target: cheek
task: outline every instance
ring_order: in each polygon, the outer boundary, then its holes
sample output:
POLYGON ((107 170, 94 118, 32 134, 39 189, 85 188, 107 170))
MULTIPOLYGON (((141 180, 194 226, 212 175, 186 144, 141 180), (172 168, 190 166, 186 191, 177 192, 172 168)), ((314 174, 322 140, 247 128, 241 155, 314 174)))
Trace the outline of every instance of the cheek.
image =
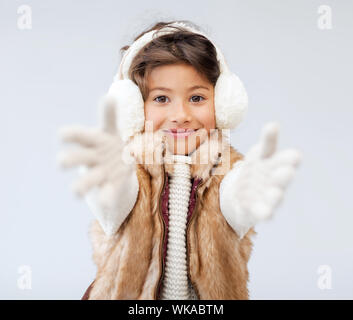
POLYGON ((152 122, 153 124, 153 130, 155 131, 159 129, 163 123, 164 121, 164 117, 162 112, 156 108, 154 108, 150 106, 145 104, 145 109, 144 107, 145 115, 145 131, 146 129, 146 122, 152 122))
POLYGON ((215 114, 213 111, 211 114, 209 114, 206 120, 207 122, 207 128, 210 129, 214 129, 216 127, 215 114))
POLYGON ((216 125, 214 107, 212 106, 206 110, 203 111, 205 112, 198 112, 197 115, 199 122, 201 122, 206 129, 214 129, 216 125))

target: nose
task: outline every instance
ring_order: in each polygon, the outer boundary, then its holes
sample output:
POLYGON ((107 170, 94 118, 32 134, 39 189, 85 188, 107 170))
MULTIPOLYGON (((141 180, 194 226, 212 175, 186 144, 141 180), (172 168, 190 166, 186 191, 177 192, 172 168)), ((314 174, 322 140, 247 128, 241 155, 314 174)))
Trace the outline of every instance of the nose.
POLYGON ((170 119, 174 124, 179 125, 183 125, 183 124, 191 122, 192 118, 190 111, 188 107, 182 103, 178 103, 173 110, 173 112, 170 119))

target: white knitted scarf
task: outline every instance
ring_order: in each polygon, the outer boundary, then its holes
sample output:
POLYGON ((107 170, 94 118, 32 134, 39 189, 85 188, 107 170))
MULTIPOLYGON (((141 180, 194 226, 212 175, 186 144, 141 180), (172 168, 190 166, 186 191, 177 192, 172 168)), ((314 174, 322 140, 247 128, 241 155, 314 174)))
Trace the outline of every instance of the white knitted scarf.
POLYGON ((190 168, 191 158, 188 156, 178 155, 174 155, 174 168, 169 187, 169 225, 167 251, 166 260, 165 273, 163 281, 161 299, 164 300, 193 300, 197 298, 187 274, 186 239, 186 230, 189 201, 191 189, 191 179, 190 168))

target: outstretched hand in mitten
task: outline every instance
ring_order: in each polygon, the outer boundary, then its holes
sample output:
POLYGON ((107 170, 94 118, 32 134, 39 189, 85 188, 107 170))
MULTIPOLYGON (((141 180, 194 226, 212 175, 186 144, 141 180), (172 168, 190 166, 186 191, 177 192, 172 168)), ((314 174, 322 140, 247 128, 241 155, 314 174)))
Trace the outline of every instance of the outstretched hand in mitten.
POLYGON ((135 164, 132 158, 126 152, 126 147, 118 133, 116 122, 116 114, 115 105, 112 100, 105 99, 100 109, 101 123, 100 128, 94 128, 75 125, 62 128, 59 133, 61 138, 64 142, 74 143, 81 146, 77 149, 61 152, 58 157, 58 161, 61 167, 66 168, 79 167, 80 176, 73 185, 73 191, 79 196, 85 196, 86 201, 101 225, 104 231, 108 235, 113 235, 117 230, 132 209, 136 201, 139 190, 135 164))
POLYGON ((220 185, 220 204, 221 210, 225 218, 230 225, 238 234, 241 239, 250 228, 260 221, 268 219, 272 217, 275 210, 281 202, 284 196, 285 190, 293 178, 296 170, 301 161, 302 156, 300 151, 293 149, 286 149, 277 153, 276 151, 279 129, 278 124, 274 123, 268 123, 263 129, 259 142, 252 147, 242 160, 238 160, 230 171, 223 178, 220 185))

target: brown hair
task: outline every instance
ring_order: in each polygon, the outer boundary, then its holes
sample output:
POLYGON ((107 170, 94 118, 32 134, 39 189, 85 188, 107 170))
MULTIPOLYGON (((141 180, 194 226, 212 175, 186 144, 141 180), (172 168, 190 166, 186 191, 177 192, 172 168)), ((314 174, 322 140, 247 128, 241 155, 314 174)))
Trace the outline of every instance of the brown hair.
MULTIPOLYGON (((152 27, 138 35, 134 40, 135 41, 141 37, 146 33, 153 30, 157 30, 157 33, 154 35, 153 40, 143 47, 134 58, 129 69, 129 77, 139 88, 145 101, 148 96, 147 78, 152 69, 158 66, 179 63, 185 63, 192 66, 214 86, 220 74, 220 69, 217 57, 216 49, 212 43, 204 36, 189 31, 180 26, 172 26, 177 30, 170 34, 158 36, 158 31, 165 26, 174 22, 182 22, 193 27, 196 31, 201 29, 193 23, 184 20, 182 21, 158 22, 152 27)), ((121 47, 120 52, 123 54, 130 46, 121 47)))

